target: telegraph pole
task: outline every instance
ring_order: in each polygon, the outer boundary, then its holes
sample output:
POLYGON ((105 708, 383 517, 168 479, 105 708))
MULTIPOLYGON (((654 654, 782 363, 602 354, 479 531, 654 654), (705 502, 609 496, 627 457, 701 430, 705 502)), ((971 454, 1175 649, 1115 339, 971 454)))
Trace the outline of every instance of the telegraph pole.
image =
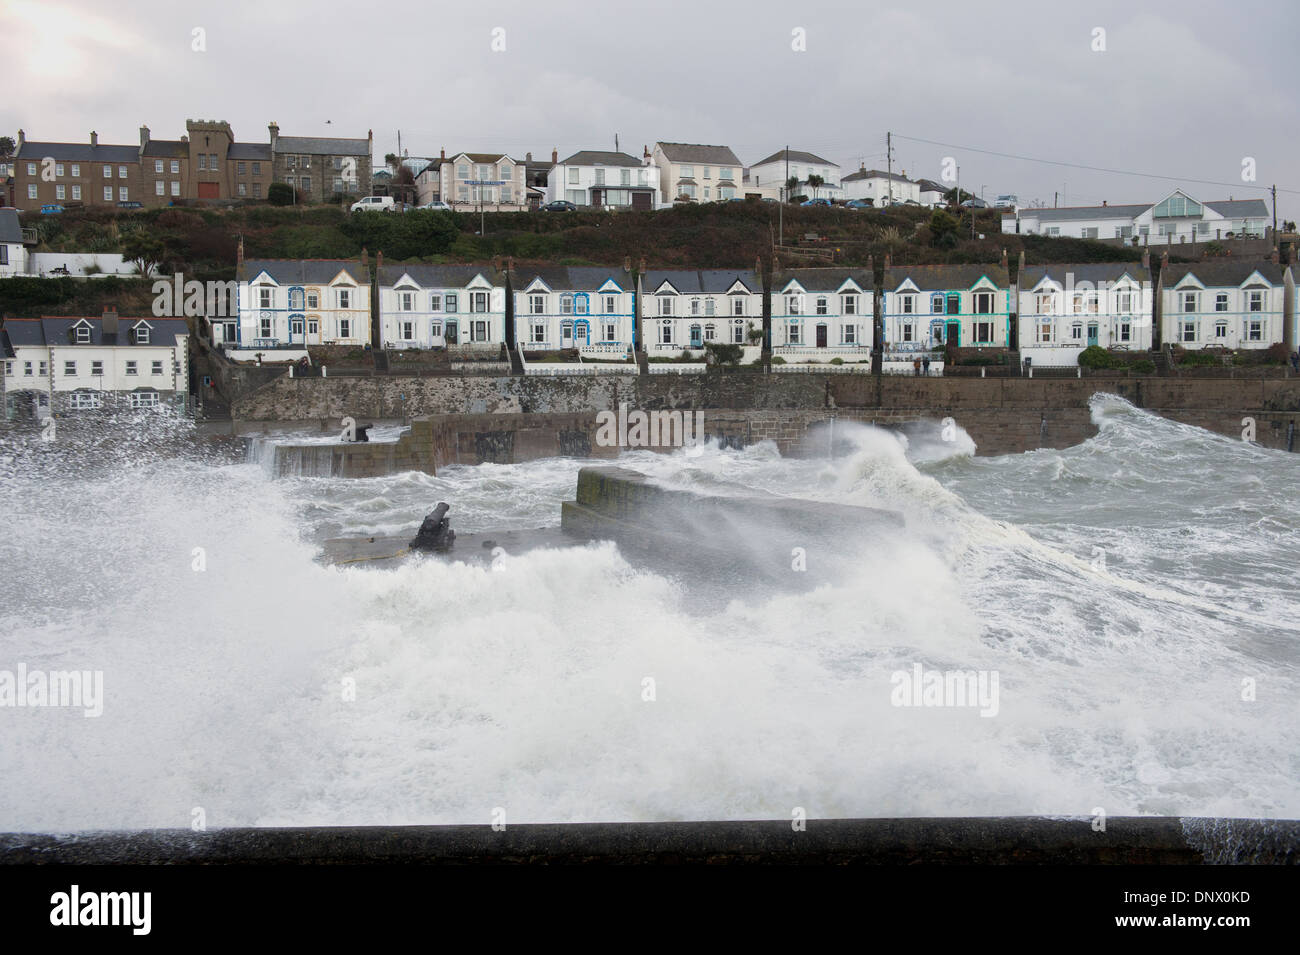
POLYGON ((1277 223, 1276 200, 1277 187, 1274 183, 1271 188, 1273 215, 1273 240, 1276 246, 1277 242, 1277 223))
POLYGON ((893 205, 892 186, 892 132, 887 131, 887 173, 889 206, 893 205))
POLYGON ((786 199, 789 177, 789 148, 787 143, 785 151, 785 178, 781 186, 780 192, 781 200, 779 204, 779 237, 778 244, 783 246, 783 210, 786 199))

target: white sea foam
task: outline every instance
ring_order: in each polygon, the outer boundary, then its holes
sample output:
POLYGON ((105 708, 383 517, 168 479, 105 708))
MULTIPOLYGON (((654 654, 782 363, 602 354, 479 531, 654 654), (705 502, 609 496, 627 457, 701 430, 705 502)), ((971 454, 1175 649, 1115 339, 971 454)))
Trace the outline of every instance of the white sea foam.
POLYGON ((8 522, 0 547, 7 596, 0 611, 0 665, 104 670, 104 714, 95 721, 54 709, 0 710, 0 830, 188 825, 193 807, 204 807, 209 825, 484 823, 499 805, 511 822, 782 817, 801 805, 813 816, 1144 813, 1294 817, 1300 813, 1300 732, 1294 589, 1299 481, 1292 457, 1232 442, 1103 398, 1093 405, 1101 433, 1078 448, 993 458, 927 452, 924 428, 903 443, 881 429, 837 424, 835 457, 783 460, 769 444, 736 451, 709 446, 620 459, 661 481, 719 494, 727 482, 780 494, 899 510, 906 533, 857 542, 837 567, 809 566, 799 588, 701 598, 689 580, 638 570, 612 544, 509 556, 498 569, 422 559, 391 570, 325 568, 313 560, 320 538, 411 529, 438 499, 451 501, 454 526, 467 530, 554 525, 582 462, 562 459, 358 480, 268 478, 259 466, 130 451, 86 468, 84 455, 6 441, 0 459, 12 462, 0 496, 8 522), (964 708, 891 707, 891 673, 918 664, 933 669, 997 671, 1001 705, 995 719, 964 708), (1242 680, 1255 680, 1255 701, 1242 700, 1242 680), (203 548, 207 569, 194 571, 194 548, 203 548))

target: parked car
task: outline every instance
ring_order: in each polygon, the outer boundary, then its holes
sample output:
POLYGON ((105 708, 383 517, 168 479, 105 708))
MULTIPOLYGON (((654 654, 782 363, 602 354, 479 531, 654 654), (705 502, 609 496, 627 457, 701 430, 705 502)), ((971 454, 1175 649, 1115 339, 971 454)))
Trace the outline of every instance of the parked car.
POLYGON ((573 203, 563 200, 556 200, 541 206, 542 211, 563 212, 577 212, 577 206, 573 203))
POLYGON ((830 199, 824 198, 814 198, 801 203, 802 206, 820 206, 831 207, 833 204, 830 199))
POLYGON ((874 203, 872 199, 866 198, 868 199, 855 199, 851 200, 846 204, 847 208, 854 209, 865 209, 874 208, 874 203))
POLYGON ((353 203, 350 208, 350 212, 365 211, 393 211, 396 207, 395 200, 390 196, 367 196, 353 203))
POLYGON ((425 204, 419 206, 417 208, 441 211, 451 211, 450 205, 443 201, 439 200, 433 200, 425 204))
POLYGON ((57 204, 46 204, 41 206, 40 210, 40 214, 45 215, 61 214, 65 211, 64 206, 57 204))

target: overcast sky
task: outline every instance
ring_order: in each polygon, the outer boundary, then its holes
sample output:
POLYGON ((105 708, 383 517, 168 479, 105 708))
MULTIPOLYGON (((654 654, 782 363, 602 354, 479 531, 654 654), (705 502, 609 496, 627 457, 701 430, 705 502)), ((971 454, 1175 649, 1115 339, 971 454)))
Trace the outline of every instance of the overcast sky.
POLYGON ((401 146, 413 156, 465 150, 548 157, 585 148, 639 150, 657 140, 726 144, 748 165, 789 144, 838 162, 846 174, 860 164, 884 168, 886 131, 895 132, 895 164, 911 177, 940 178, 944 156, 956 159, 966 189, 1067 205, 1155 201, 1179 184, 1200 200, 1267 197, 1261 186, 1277 183, 1279 218, 1300 218, 1300 159, 1295 72, 1300 5, 1292 2, 1074 2, 927 2, 649 2, 349 2, 132 0, 111 4, 81 0, 0 0, 0 50, 9 92, 0 106, 0 134, 81 142, 95 128, 102 142, 135 144, 142 123, 158 138, 179 139, 186 118, 226 119, 240 140, 267 141, 267 122, 278 121, 282 134, 363 136, 373 127, 377 160, 401 146), (999 156, 989 152, 1167 177, 1112 174, 999 156), (1255 160, 1256 182, 1242 181, 1245 158, 1255 160), (504 28, 504 51, 493 51, 493 28, 504 28), (806 51, 792 50, 795 29, 804 31, 806 51), (194 29, 202 28, 207 51, 195 52, 194 29))

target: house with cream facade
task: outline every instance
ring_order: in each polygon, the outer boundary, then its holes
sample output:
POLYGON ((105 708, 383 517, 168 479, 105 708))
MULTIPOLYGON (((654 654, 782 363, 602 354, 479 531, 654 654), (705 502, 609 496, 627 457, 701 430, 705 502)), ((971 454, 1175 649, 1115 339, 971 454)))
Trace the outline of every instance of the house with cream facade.
POLYGON ((8 319, 0 333, 6 416, 38 418, 92 410, 123 411, 162 407, 185 408, 189 391, 188 328, 185 320, 148 317, 121 317, 108 310, 101 317, 45 317, 38 319, 8 319))
POLYGON ((421 203, 437 198, 460 211, 525 211, 529 208, 525 163, 503 154, 462 152, 447 158, 444 152, 438 160, 431 163, 416 181, 421 203), (428 180, 432 175, 437 177, 438 191, 436 197, 420 179, 428 180))
POLYGON ((809 268, 783 271, 772 277, 772 353, 786 363, 815 362, 826 363, 838 357, 843 363, 870 363, 873 343, 874 308, 874 278, 871 269, 809 268))
POLYGON ((381 346, 388 348, 446 348, 460 352, 499 352, 506 339, 506 276, 491 264, 458 264, 454 265, 398 265, 380 267, 378 276, 381 346))
POLYGON ((639 276, 640 330, 639 340, 650 357, 675 357, 685 350, 702 355, 705 343, 747 345, 751 329, 762 329, 764 291, 760 274, 746 270, 658 271, 650 269, 639 276))
POLYGON ((1265 349, 1273 344, 1289 340, 1295 348, 1294 280, 1290 269, 1273 262, 1220 259, 1188 264, 1163 264, 1160 274, 1161 315, 1161 340, 1188 349, 1215 347, 1230 349, 1265 349))
POLYGON ((10 277, 25 274, 27 267, 27 257, 19 215, 17 209, 0 209, 0 278, 10 277))
POLYGON ((1152 348, 1154 288, 1147 255, 1141 265, 1122 263, 1090 263, 1021 267, 1017 275, 1019 358, 1031 360, 1034 367, 1076 367, 1081 352, 1089 346, 1144 351, 1152 348))
POLYGON ((653 149, 651 164, 660 171, 660 203, 668 206, 676 202, 708 202, 742 197, 743 166, 730 147, 721 146, 658 142, 653 149))
POLYGON ((635 330, 635 283, 629 267, 622 269, 579 267, 551 267, 519 270, 512 275, 515 336, 520 348, 531 352, 577 348, 581 356, 599 359, 622 359, 633 350, 635 330))
POLYGON ((212 320, 213 343, 224 347, 228 355, 242 361, 255 357, 254 352, 290 352, 265 356, 265 361, 295 359, 310 345, 352 345, 361 347, 371 343, 369 268, 365 261, 326 259, 290 260, 243 260, 237 265, 238 299, 238 318, 212 320))

